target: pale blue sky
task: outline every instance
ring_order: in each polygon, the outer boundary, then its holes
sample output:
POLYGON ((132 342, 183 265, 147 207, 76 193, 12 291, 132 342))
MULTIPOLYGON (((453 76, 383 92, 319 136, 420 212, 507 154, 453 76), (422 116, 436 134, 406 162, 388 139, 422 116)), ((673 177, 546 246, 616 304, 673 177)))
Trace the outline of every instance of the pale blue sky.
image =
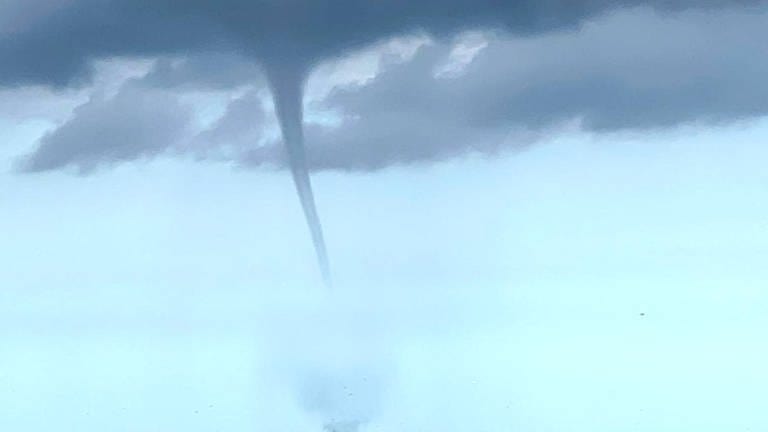
MULTIPOLYGON (((305 411, 296 397, 296 380, 309 379, 315 369, 331 370, 364 401, 343 409, 372 413, 366 430, 410 430, 681 431, 761 430, 768 427, 761 400, 768 381, 768 349, 764 341, 768 239, 765 172, 767 123, 758 121, 721 128, 689 129, 640 137, 565 134, 524 152, 495 159, 472 158, 417 168, 395 168, 372 174, 319 174, 315 183, 337 281, 334 304, 328 304, 314 267, 313 253, 286 174, 236 170, 225 166, 164 160, 122 167, 83 178, 64 174, 2 175, 3 233, 1 291, 0 421, 5 429, 30 431, 317 430, 323 419, 305 411), (383 382, 375 393, 357 380, 366 375, 383 382)), ((19 134, 19 144, 32 135, 19 134)))

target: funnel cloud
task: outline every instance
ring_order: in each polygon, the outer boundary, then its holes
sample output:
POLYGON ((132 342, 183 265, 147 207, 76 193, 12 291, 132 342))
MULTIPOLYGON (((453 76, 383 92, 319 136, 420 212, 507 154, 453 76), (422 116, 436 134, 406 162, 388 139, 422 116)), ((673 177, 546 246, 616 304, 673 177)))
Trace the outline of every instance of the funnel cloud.
POLYGON ((323 280, 327 287, 331 287, 331 276, 326 247, 322 229, 316 206, 307 164, 304 142, 303 119, 303 89, 305 81, 305 73, 302 67, 297 65, 279 65, 275 63, 268 63, 266 67, 269 84, 273 97, 275 109, 278 118, 290 169, 298 196, 309 228, 323 280))

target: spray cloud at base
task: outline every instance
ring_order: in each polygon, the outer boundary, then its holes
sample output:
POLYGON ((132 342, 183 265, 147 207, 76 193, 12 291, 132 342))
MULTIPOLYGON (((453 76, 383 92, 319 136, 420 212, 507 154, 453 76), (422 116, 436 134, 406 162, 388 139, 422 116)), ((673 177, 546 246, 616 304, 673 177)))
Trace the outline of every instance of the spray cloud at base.
POLYGON ((294 287, 287 286, 284 291, 272 294, 262 310, 257 312, 260 342, 266 349, 266 371, 274 388, 283 388, 300 416, 318 432, 352 432, 365 428, 379 417, 388 391, 394 379, 396 362, 395 353, 401 339, 392 335, 391 315, 370 304, 366 298, 343 284, 332 297, 326 292, 307 290, 306 286, 294 287))

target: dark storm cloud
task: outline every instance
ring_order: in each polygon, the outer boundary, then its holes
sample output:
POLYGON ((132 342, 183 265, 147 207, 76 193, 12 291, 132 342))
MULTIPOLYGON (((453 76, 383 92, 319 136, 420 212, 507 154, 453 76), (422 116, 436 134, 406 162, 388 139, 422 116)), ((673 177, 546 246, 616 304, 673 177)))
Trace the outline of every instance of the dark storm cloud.
POLYGON ((147 84, 158 87, 197 90, 223 90, 236 88, 245 85, 263 85, 262 71, 251 59, 232 53, 211 51, 209 52, 197 53, 179 58, 162 58, 158 59, 151 71, 141 80, 147 84))
MULTIPOLYGON (((716 124, 768 114, 768 45, 768 13, 689 13, 671 17, 633 10, 595 21, 577 32, 524 39, 493 39, 461 73, 455 76, 435 77, 435 73, 449 56, 450 46, 439 44, 422 48, 411 62, 390 64, 368 85, 338 89, 322 103, 329 109, 340 111, 346 116, 340 127, 309 127, 307 140, 310 164, 315 169, 372 170, 395 164, 440 160, 472 151, 489 154, 526 145, 541 134, 569 121, 578 121, 585 131, 603 132, 660 129, 688 123, 716 124)), ((243 158, 249 164, 279 161, 280 151, 260 147, 243 158)))
POLYGON ((265 127, 267 123, 267 113, 264 107, 264 101, 258 90, 252 90, 230 102, 223 115, 211 126, 197 135, 192 141, 188 149, 196 153, 202 158, 227 158, 227 155, 237 155, 257 146, 265 138, 265 127))
POLYGON ((340 0, 326 1, 304 0, 66 0, 55 2, 44 0, 10 1, 0 12, 0 22, 13 22, 9 30, 0 32, 0 85, 47 84, 62 86, 85 81, 89 75, 89 64, 94 59, 117 56, 146 56, 187 54, 205 50, 240 53, 271 65, 288 63, 306 66, 324 58, 340 54, 346 49, 405 32, 424 30, 438 35, 448 35, 463 29, 481 27, 499 27, 516 34, 532 34, 578 26, 585 20, 606 11, 629 6, 648 5, 664 11, 692 7, 719 7, 762 3, 758 0, 526 0, 510 1, 488 0, 340 0))
POLYGON ((19 169, 28 172, 46 171, 66 167, 75 167, 81 173, 87 173, 101 165, 154 156, 165 151, 181 139, 191 119, 191 111, 183 106, 170 94, 148 90, 137 85, 128 84, 118 94, 110 98, 95 96, 88 102, 75 110, 71 119, 45 135, 34 152, 20 161, 19 169))
POLYGON ((449 54, 448 39, 421 50, 413 62, 391 64, 367 86, 338 89, 322 105, 347 115, 339 128, 308 126, 308 159, 313 169, 372 170, 393 164, 445 159, 471 151, 490 153, 527 144, 537 135, 562 122, 580 118, 585 129, 599 131, 666 127, 688 122, 720 122, 765 114, 768 97, 762 77, 768 75, 763 40, 768 40, 768 16, 756 1, 491 1, 430 0, 416 1, 267 1, 73 0, 61 1, 6 1, 0 9, 0 80, 0 85, 45 84, 59 86, 86 82, 92 60, 116 56, 159 56, 154 66, 138 86, 124 88, 116 98, 96 98, 76 111, 71 120, 43 138, 37 151, 28 157, 26 169, 38 171, 73 165, 85 171, 98 165, 160 154, 168 148, 192 152, 202 157, 238 159, 247 164, 283 164, 284 150, 275 146, 255 146, 264 139, 266 116, 255 91, 235 101, 217 123, 180 148, 187 112, 180 109, 174 96, 159 90, 233 89, 243 85, 264 86, 257 62, 311 63, 388 36, 425 29, 436 35, 450 35, 467 28, 506 28, 459 76, 434 78, 434 71, 449 54), (626 8, 645 4, 651 8, 626 8))

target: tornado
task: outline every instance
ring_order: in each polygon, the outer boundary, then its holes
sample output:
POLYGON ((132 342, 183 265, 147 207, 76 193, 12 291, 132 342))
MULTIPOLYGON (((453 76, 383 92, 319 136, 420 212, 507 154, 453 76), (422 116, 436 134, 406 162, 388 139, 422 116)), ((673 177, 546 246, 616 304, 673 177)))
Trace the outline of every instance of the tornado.
POLYGON ((323 281, 327 288, 331 288, 332 282, 329 262, 322 228, 316 207, 311 181, 308 170, 304 141, 303 118, 303 95, 307 72, 307 68, 303 65, 278 63, 270 62, 264 65, 284 143, 284 147, 293 180, 312 239, 319 268, 323 281))

